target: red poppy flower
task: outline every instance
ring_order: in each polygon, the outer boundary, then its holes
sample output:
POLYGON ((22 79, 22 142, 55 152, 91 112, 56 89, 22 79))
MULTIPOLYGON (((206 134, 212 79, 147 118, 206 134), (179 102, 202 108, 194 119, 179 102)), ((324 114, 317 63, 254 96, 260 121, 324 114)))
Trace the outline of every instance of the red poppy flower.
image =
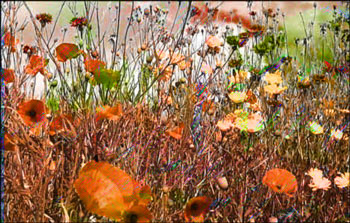
POLYGON ((210 201, 212 200, 207 197, 201 196, 203 197, 196 197, 191 199, 186 205, 184 215, 186 222, 203 222, 204 220, 205 215, 209 210, 211 204, 212 202, 210 201))
POLYGON ((285 193, 287 196, 292 197, 295 192, 296 192, 298 188, 297 185, 297 181, 294 175, 290 172, 284 169, 274 168, 276 169, 269 170, 263 178, 262 182, 269 187, 274 191, 278 193, 285 193))
POLYGON ((16 52, 16 50, 15 45, 19 43, 19 40, 18 39, 14 39, 16 38, 10 34, 12 33, 8 32, 6 32, 6 33, 3 38, 3 39, 5 46, 11 47, 11 52, 16 52))
POLYGON ((78 46, 74 44, 68 43, 63 43, 56 47, 56 54, 57 60, 61 62, 65 62, 70 59, 78 57, 79 55, 83 53, 82 50, 79 50, 78 46))
POLYGON ((5 84, 11 83, 14 82, 15 77, 14 72, 14 70, 12 69, 2 69, 2 77, 4 80, 5 84))
POLYGON ((43 57, 36 55, 34 55, 30 57, 30 59, 29 63, 25 68, 25 73, 30 74, 34 76, 39 72, 44 75, 45 74, 44 67, 47 65, 48 61, 46 61, 43 57))
POLYGON ((27 126, 32 126, 32 125, 40 123, 46 120, 46 113, 47 109, 43 101, 37 100, 30 100, 24 102, 19 105, 18 112, 19 114, 22 118, 24 122, 27 126))
POLYGON ((90 59, 89 61, 89 59, 84 62, 85 66, 85 70, 88 72, 90 72, 94 74, 94 75, 99 74, 99 72, 100 70, 105 68, 106 64, 105 62, 98 60, 94 60, 90 59))

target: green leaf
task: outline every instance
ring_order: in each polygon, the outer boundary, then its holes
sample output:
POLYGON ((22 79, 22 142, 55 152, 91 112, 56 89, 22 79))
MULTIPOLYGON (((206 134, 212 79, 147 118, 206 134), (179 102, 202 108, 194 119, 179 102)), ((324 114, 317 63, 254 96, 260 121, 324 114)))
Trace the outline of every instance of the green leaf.
POLYGON ((108 69, 101 69, 100 72, 99 72, 94 76, 96 81, 98 84, 102 84, 104 86, 108 89, 110 89, 114 86, 119 84, 120 80, 120 71, 108 69))
POLYGON ((232 46, 232 47, 240 45, 239 44, 239 37, 237 36, 228 36, 226 40, 228 44, 232 46))
POLYGON ((50 97, 47 101, 47 105, 50 110, 55 113, 55 112, 59 110, 59 99, 54 97, 50 97))

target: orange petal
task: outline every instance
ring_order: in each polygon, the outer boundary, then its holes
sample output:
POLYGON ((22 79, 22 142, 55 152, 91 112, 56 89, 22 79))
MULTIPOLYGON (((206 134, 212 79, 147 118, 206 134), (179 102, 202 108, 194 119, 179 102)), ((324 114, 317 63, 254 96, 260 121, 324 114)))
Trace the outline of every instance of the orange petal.
POLYGON ((11 83, 14 82, 15 77, 14 70, 12 69, 3 69, 2 76, 2 77, 4 80, 5 84, 11 83))
POLYGON ((69 43, 63 43, 56 47, 57 60, 61 62, 64 62, 68 60, 69 59, 75 58, 81 54, 83 52, 81 51, 80 51, 77 45, 69 43))
POLYGON ((174 129, 168 130, 167 129, 166 134, 178 140, 180 140, 182 136, 182 132, 184 128, 184 123, 181 123, 178 127, 172 128, 174 129))
POLYGON ((291 197, 297 190, 297 181, 294 175, 290 172, 284 169, 274 168, 276 169, 269 170, 263 178, 262 182, 269 187, 274 191, 278 193, 284 193, 288 196, 291 197))
POLYGON ((127 174, 120 169, 106 162, 100 162, 90 161, 80 170, 79 177, 74 184, 76 191, 87 209, 92 212, 106 217, 114 219, 119 221, 121 219, 123 212, 129 209, 129 207, 133 201, 129 203, 125 201, 124 197, 130 197, 134 195, 135 189, 134 191, 133 179, 127 174))

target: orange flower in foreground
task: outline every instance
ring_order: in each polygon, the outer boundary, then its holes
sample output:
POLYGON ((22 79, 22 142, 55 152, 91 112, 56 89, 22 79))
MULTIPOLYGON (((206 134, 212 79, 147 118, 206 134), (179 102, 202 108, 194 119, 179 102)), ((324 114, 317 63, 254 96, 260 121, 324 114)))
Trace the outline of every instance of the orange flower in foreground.
POLYGON ((183 130, 185 125, 183 124, 185 123, 180 123, 180 125, 179 126, 172 129, 166 131, 166 134, 174 138, 179 140, 180 138, 181 140, 183 130))
POLYGON ((185 208, 184 215, 186 222, 203 222, 206 214, 209 210, 210 206, 212 202, 210 201, 212 200, 207 197, 203 196, 199 197, 195 197, 191 199, 187 203, 185 208))
POLYGON ((10 34, 12 33, 8 32, 4 35, 4 37, 3 38, 5 46, 11 47, 11 52, 16 52, 16 50, 15 45, 19 43, 19 40, 18 39, 14 39, 16 38, 10 34))
POLYGON ((47 64, 47 63, 43 57, 36 55, 34 55, 30 57, 30 59, 29 63, 25 68, 25 73, 30 74, 34 76, 39 72, 44 75, 45 73, 44 69, 47 64))
POLYGON ((10 136, 12 135, 7 133, 7 132, 5 132, 4 137, 4 149, 7 151, 16 151, 18 148, 14 142, 14 140, 13 136, 10 136))
POLYGON ((209 36, 207 40, 206 39, 206 44, 211 48, 220 47, 222 43, 222 42, 218 37, 214 36, 209 36))
POLYGON ((123 113, 122 107, 122 103, 121 105, 120 103, 113 107, 108 106, 100 107, 99 106, 96 110, 97 112, 96 117, 96 121, 98 121, 106 118, 107 119, 115 121, 119 120, 119 119, 123 113))
MULTIPOLYGON (((81 200, 82 200, 86 209, 93 213, 119 221, 126 218, 142 221, 148 221, 151 217, 149 212, 145 207, 149 202, 141 197, 146 197, 140 193, 148 193, 148 190, 143 190, 143 188, 139 188, 140 184, 134 180, 126 173, 120 169, 106 162, 100 162, 90 161, 80 170, 78 179, 74 183, 74 187, 81 200)), ((152 196, 149 193, 148 196, 152 196)))
POLYGON ((31 126, 46 121, 46 115, 47 109, 43 101, 37 100, 30 100, 20 104, 18 110, 19 115, 21 116, 24 122, 27 126, 31 126))
POLYGON ((74 44, 68 43, 63 43, 56 47, 56 54, 57 60, 61 62, 65 62, 70 59, 78 57, 81 54, 83 54, 82 50, 79 50, 78 46, 74 44))
POLYGON ((12 69, 3 69, 2 73, 1 74, 1 75, 4 80, 5 84, 11 83, 14 82, 15 77, 14 70, 12 69))
POLYGON ((274 168, 276 169, 269 170, 263 178, 262 182, 269 187, 274 191, 278 193, 285 193, 287 196, 292 197, 295 192, 296 192, 298 188, 297 185, 297 181, 294 175, 290 172, 284 169, 274 168))

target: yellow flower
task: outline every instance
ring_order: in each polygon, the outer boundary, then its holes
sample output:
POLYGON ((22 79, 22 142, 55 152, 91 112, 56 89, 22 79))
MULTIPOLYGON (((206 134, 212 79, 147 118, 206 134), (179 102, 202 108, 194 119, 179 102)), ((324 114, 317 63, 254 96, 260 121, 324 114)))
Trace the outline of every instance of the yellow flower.
POLYGON ((315 122, 309 122, 310 130, 312 134, 316 135, 323 134, 323 127, 315 122))
POLYGON ((276 95, 280 94, 285 90, 288 88, 286 86, 284 87, 277 86, 276 84, 268 84, 270 85, 266 85, 264 88, 265 92, 266 92, 272 95, 272 94, 276 94, 276 95))
POLYGON ((231 92, 229 95, 229 97, 233 102, 239 104, 237 103, 241 103, 244 102, 247 98, 247 96, 245 92, 231 92))
POLYGON ((339 173, 337 173, 342 175, 340 177, 338 176, 334 179, 334 183, 339 187, 337 188, 341 188, 348 187, 350 184, 349 182, 350 174, 349 172, 346 172, 345 174, 341 174, 339 171, 339 173))
POLYGON ((334 140, 341 140, 341 139, 343 136, 343 132, 340 130, 336 130, 336 131, 333 129, 332 128, 330 138, 334 140))
POLYGON ((269 84, 277 84, 275 85, 282 83, 281 71, 278 70, 274 73, 267 73, 265 76, 265 81, 269 84))

